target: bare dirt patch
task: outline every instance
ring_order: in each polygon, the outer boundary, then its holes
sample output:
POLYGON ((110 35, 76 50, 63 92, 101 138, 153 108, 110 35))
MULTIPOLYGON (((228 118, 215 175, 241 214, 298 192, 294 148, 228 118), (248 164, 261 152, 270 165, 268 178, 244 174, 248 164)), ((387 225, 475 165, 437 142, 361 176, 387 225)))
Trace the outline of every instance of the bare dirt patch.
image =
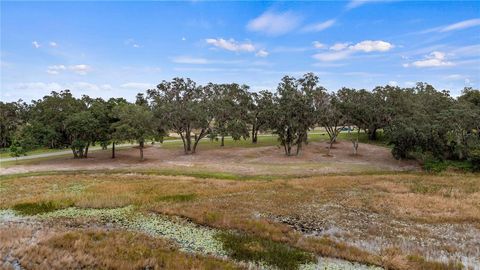
POLYGON ((97 170, 104 169, 108 170, 121 169, 127 170, 142 169, 169 169, 183 171, 198 170, 247 175, 313 175, 317 174, 382 171, 406 171, 419 170, 418 164, 413 161, 399 161, 394 159, 387 148, 363 143, 359 147, 359 155, 353 157, 350 143, 342 141, 337 143, 331 152, 332 156, 326 157, 326 143, 311 143, 296 157, 286 157, 283 153, 282 149, 276 146, 241 148, 200 149, 195 155, 185 155, 181 149, 167 149, 155 146, 148 147, 145 151, 146 160, 140 163, 138 149, 133 148, 118 150, 115 160, 110 158, 110 150, 93 152, 88 159, 74 159, 70 157, 62 157, 46 160, 32 161, 27 164, 20 164, 1 169, 0 174, 5 174, 46 171, 69 170, 97 170))

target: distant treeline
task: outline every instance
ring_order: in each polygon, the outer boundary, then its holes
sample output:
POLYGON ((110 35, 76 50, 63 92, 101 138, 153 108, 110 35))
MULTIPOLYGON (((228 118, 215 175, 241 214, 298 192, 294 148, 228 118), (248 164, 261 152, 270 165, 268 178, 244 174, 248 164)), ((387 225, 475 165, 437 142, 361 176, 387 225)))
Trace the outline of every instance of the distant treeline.
POLYGON ((76 98, 67 90, 56 92, 28 104, 22 101, 5 103, 0 101, 1 123, 0 146, 18 154, 38 147, 61 148, 71 148, 75 158, 87 158, 89 146, 97 143, 105 148, 112 143, 113 153, 115 143, 122 141, 138 141, 142 159, 145 140, 161 140, 172 131, 182 138, 185 154, 195 153, 199 141, 204 138, 220 139, 223 146, 224 136, 230 136, 235 140, 250 138, 255 144, 259 132, 271 131, 278 136, 279 143, 283 146, 286 155, 297 155, 308 141, 308 131, 316 127, 324 127, 330 138, 330 145, 335 142, 337 135, 347 127, 356 127, 355 132, 350 134, 354 155, 358 146, 358 132, 363 131, 367 133, 370 140, 377 140, 377 131, 382 130, 389 143, 393 146, 392 153, 396 159, 430 157, 437 159, 466 160, 478 165, 480 157, 480 90, 465 88, 458 98, 451 97, 448 91, 439 91, 427 83, 417 83, 416 87, 404 88, 396 86, 379 86, 372 90, 343 88, 335 92, 330 92, 318 84, 318 78, 311 72, 300 78, 286 76, 282 78, 275 92, 263 91, 252 93, 247 85, 231 84, 216 84, 198 85, 190 79, 175 78, 170 81, 163 81, 155 87, 137 95, 135 103, 130 103, 122 98, 101 99, 84 96, 76 98))

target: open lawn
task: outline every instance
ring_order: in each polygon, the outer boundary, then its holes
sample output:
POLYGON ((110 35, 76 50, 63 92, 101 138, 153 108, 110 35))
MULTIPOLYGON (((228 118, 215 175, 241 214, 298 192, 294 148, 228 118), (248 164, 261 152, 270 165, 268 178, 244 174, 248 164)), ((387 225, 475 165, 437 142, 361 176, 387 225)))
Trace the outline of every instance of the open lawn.
POLYGON ((147 148, 145 152, 146 161, 138 162, 138 149, 121 149, 116 160, 109 159, 109 151, 95 151, 90 159, 76 160, 64 156, 3 167, 0 182, 0 263, 6 269, 76 269, 84 268, 129 269, 141 268, 194 269, 458 269, 465 267, 480 269, 480 175, 450 172, 441 174, 426 174, 414 161, 398 161, 392 158, 389 149, 378 145, 360 144, 358 156, 352 156, 350 141, 339 141, 332 151, 333 156, 326 156, 326 142, 313 138, 299 157, 285 157, 281 149, 265 138, 255 147, 243 147, 244 142, 236 144, 229 141, 224 148, 205 140, 196 155, 183 155, 180 145, 173 142, 147 148))

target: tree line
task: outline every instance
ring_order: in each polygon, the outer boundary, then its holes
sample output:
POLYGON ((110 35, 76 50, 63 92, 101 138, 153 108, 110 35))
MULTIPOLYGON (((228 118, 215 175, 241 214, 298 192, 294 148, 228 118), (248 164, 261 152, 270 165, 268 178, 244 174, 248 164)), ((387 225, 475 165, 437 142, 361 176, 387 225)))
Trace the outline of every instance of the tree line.
POLYGON ((365 132, 370 140, 376 140, 379 130, 392 146, 392 154, 396 159, 415 158, 428 156, 438 159, 468 160, 476 164, 480 158, 480 90, 465 88, 459 98, 453 98, 447 90, 440 91, 426 83, 417 83, 415 87, 403 88, 396 86, 379 86, 370 91, 363 89, 342 88, 335 92, 330 92, 319 84, 319 78, 312 73, 308 73, 299 78, 288 76, 282 78, 275 92, 268 91, 250 92, 248 85, 230 84, 213 84, 199 85, 189 78, 175 78, 170 81, 163 81, 154 88, 138 94, 133 104, 122 98, 101 99, 84 96, 76 99, 69 90, 55 92, 28 104, 22 101, 14 102, 0 102, 0 146, 17 153, 41 147, 58 148, 71 148, 74 158, 87 158, 90 145, 98 144, 105 148, 112 144, 112 157, 115 158, 115 144, 126 141, 137 141, 142 160, 144 144, 148 140, 162 141, 169 133, 176 133, 181 138, 185 154, 195 154, 199 143, 203 138, 218 139, 223 147, 225 136, 231 136, 233 140, 248 139, 255 144, 258 139, 258 133, 270 131, 278 136, 278 140, 287 156, 298 155, 308 142, 308 132, 316 127, 323 127, 329 138, 329 150, 342 130, 355 131, 351 136, 353 154, 357 153, 359 132, 365 132))

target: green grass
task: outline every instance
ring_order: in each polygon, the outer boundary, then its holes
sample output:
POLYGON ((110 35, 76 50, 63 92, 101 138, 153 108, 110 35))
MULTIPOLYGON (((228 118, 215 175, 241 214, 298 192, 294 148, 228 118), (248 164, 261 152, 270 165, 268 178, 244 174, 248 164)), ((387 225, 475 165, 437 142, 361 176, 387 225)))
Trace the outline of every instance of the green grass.
POLYGON ((157 198, 157 201, 172 202, 187 202, 192 201, 196 198, 196 194, 178 194, 174 195, 170 195, 162 196, 157 198))
MULTIPOLYGON (((29 150, 26 154, 27 156, 32 155, 42 154, 47 153, 58 152, 67 150, 69 149, 55 149, 43 148, 39 148, 41 149, 37 149, 30 151, 29 150)), ((3 149, 0 153, 0 158, 11 158, 9 149, 3 149)))
MULTIPOLYGON (((278 139, 277 135, 273 134, 266 134, 258 136, 258 141, 255 145, 251 142, 251 138, 247 138, 246 140, 240 139, 242 140, 235 141, 230 137, 225 137, 225 146, 222 148, 227 148, 244 147, 242 148, 257 147, 272 146, 279 145, 278 139)), ((363 133, 359 133, 359 141, 363 143, 368 143, 383 146, 387 146, 387 142, 386 139, 381 132, 378 132, 378 141, 370 141, 367 134, 363 133)), ((220 148, 221 143, 218 137, 218 140, 211 140, 205 139, 200 141, 198 147, 199 150, 205 149, 209 149, 220 148)), ((316 130, 309 134, 309 142, 328 141, 329 138, 327 133, 320 130, 316 130)), ((183 147, 183 143, 180 139, 180 141, 174 141, 168 142, 168 141, 161 145, 162 148, 171 149, 177 149, 183 147)), ((338 140, 350 140, 351 138, 355 138, 356 134, 348 134, 348 132, 343 132, 338 135, 338 140)))
POLYGON ((264 263, 275 267, 278 269, 298 269, 301 264, 315 262, 314 256, 299 249, 289 246, 288 245, 270 240, 244 234, 240 234, 229 232, 222 232, 217 235, 218 239, 222 242, 224 247, 232 258, 241 261, 254 261, 260 263, 264 263))
POLYGON ((34 215, 46 213, 56 211, 56 210, 71 206, 74 205, 70 202, 55 202, 50 201, 46 202, 26 203, 21 203, 14 205, 12 209, 22 215, 34 215))
POLYGON ((448 169, 452 169, 457 171, 468 172, 472 172, 474 167, 472 163, 471 162, 466 160, 462 161, 450 160, 443 160, 427 159, 429 160, 425 160, 423 166, 426 171, 431 172, 435 172, 437 173, 445 171, 448 169))

